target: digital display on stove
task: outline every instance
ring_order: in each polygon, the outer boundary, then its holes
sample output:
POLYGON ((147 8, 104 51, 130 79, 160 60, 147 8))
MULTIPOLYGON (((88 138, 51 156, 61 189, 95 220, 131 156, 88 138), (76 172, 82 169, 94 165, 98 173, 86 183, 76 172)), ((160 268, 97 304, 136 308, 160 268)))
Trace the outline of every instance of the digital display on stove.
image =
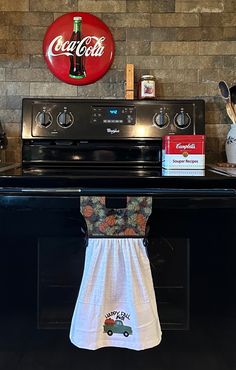
POLYGON ((115 106, 94 106, 92 109, 92 121, 93 123, 104 124, 109 124, 134 125, 135 123, 135 107, 115 106))
POLYGON ((118 109, 109 109, 109 113, 113 116, 118 114, 118 109))

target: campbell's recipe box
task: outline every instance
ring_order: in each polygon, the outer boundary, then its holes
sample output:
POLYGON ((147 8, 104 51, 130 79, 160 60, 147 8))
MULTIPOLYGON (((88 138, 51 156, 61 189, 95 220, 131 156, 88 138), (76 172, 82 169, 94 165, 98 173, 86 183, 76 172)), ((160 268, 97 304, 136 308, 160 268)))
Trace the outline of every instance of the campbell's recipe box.
POLYGON ((205 169, 205 135, 167 135, 162 138, 162 167, 166 169, 205 169))

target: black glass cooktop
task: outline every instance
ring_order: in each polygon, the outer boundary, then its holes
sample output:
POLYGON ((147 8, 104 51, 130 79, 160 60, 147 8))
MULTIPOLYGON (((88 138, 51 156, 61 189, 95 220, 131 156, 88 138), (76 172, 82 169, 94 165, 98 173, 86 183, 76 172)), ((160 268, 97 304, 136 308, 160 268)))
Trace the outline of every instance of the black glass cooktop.
POLYGON ((83 167, 71 166, 22 166, 19 164, 8 164, 6 165, 2 165, 0 169, 0 177, 12 177, 16 176, 29 177, 62 177, 67 178, 71 177, 78 178, 120 178, 118 179, 152 178, 175 177, 175 178, 184 177, 194 177, 215 178, 232 176, 232 174, 227 174, 220 170, 213 169, 208 167, 203 170, 190 169, 186 170, 170 170, 157 167, 144 167, 140 166, 132 167, 126 167, 122 168, 116 167, 84 166, 83 167))
POLYGON ((86 166, 81 167, 73 166, 22 166, 19 164, 12 164, 3 164, 0 169, 0 176, 35 176, 58 177, 80 177, 87 178, 85 177, 102 178, 143 178, 176 177, 215 177, 230 176, 230 174, 225 173, 222 171, 210 168, 199 170, 195 169, 181 170, 170 170, 157 167, 150 167, 145 168, 140 166, 134 167, 116 168, 112 167, 86 166))

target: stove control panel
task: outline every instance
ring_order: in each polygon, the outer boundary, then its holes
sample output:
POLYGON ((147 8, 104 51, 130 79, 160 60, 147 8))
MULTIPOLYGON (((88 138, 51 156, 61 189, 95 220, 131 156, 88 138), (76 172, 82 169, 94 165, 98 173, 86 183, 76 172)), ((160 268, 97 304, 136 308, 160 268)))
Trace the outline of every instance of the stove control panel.
POLYGON ((89 140, 158 139, 165 135, 174 134, 204 134, 205 128, 205 104, 203 100, 144 100, 86 99, 32 99, 28 98, 23 100, 22 113, 22 139, 52 139, 89 140))

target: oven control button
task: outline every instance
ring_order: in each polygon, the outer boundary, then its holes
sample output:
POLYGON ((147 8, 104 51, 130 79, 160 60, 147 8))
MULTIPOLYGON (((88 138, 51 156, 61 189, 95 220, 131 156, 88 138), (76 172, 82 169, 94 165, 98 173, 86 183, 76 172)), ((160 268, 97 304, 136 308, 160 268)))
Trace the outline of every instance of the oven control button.
POLYGON ((73 124, 74 120, 74 118, 71 112, 68 112, 67 108, 65 106, 64 111, 65 112, 60 112, 57 117, 57 122, 59 126, 63 128, 67 128, 71 126, 73 124))
POLYGON ((174 116, 174 123, 177 128, 181 129, 185 129, 190 125, 191 121, 191 119, 188 113, 185 113, 183 108, 181 108, 181 111, 174 116))
POLYGON ((168 126, 170 122, 170 119, 168 114, 162 111, 164 110, 161 108, 159 113, 156 113, 153 117, 153 124, 159 128, 164 128, 168 126))
POLYGON ((37 113, 36 117, 35 118, 36 124, 40 126, 41 127, 48 127, 52 124, 53 120, 52 116, 50 112, 46 111, 46 108, 43 108, 43 111, 37 113))

